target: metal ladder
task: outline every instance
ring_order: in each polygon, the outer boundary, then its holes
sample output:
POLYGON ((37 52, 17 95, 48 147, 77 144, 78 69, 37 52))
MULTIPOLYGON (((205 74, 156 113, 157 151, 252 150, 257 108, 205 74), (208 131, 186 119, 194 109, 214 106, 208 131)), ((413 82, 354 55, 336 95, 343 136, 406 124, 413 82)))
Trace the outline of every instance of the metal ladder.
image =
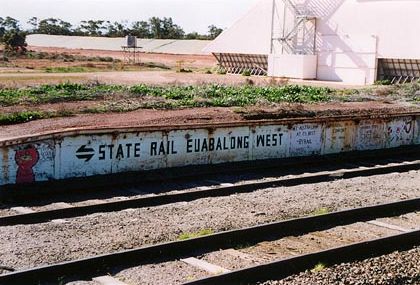
MULTIPOLYGON (((307 27, 306 27, 308 22, 312 22, 314 28, 316 24, 316 18, 310 12, 305 4, 299 3, 294 3, 294 1, 288 0, 283 0, 287 10, 288 7, 293 11, 294 15, 294 25, 291 30, 286 33, 284 37, 275 38, 272 40, 279 40, 284 48, 289 51, 293 54, 314 54, 314 45, 311 51, 306 48, 309 40, 313 42, 316 40, 312 39, 308 39, 307 27)), ((285 29, 285 27, 282 28, 285 29)))

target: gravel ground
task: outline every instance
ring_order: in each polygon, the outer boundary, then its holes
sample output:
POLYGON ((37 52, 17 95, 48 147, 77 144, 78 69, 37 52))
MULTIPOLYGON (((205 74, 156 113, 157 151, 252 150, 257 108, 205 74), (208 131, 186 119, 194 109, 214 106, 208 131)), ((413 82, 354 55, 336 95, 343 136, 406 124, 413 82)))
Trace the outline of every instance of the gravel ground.
MULTIPOLYGON (((349 225, 341 226, 322 231, 315 232, 299 236, 293 236, 285 237, 275 241, 263 242, 253 246, 236 249, 221 250, 195 257, 202 260, 229 270, 236 270, 298 255, 310 253, 333 247, 343 246, 355 242, 398 234, 399 231, 360 222, 349 225)), ((193 267, 183 265, 178 261, 177 261, 142 266, 121 271, 115 276, 119 280, 128 280, 127 284, 165 284, 178 285, 193 280, 207 277, 208 273, 196 269, 195 274, 190 273, 193 267), (154 269, 159 268, 161 273, 157 273, 160 278, 152 278, 156 273, 150 271, 150 267, 154 269), (167 273, 172 271, 172 275, 167 273)), ((401 215, 403 216, 392 218, 392 225, 400 225, 403 221, 408 225, 409 220, 412 226, 406 228, 412 228, 417 226, 420 219, 420 213, 414 214, 401 215)), ((385 219, 379 219, 379 221, 385 222, 385 219)))
POLYGON ((175 262, 169 262, 158 264, 154 264, 130 268, 122 271, 116 276, 117 279, 129 284, 139 284, 143 285, 162 284, 179 284, 181 283, 195 280, 201 277, 207 277, 211 275, 204 271, 195 268, 181 261, 177 261, 175 262), (167 280, 171 280, 171 283, 167 283, 167 280))
POLYGON ((420 197, 420 170, 401 174, 396 173, 371 177, 363 177, 345 180, 284 188, 268 189, 245 194, 203 199, 187 203, 177 203, 163 206, 140 209, 130 209, 118 212, 96 214, 84 217, 69 219, 67 223, 49 223, 3 227, 0 232, 1 264, 19 269, 37 266, 122 250, 165 241, 176 240, 181 233, 193 233, 205 229, 211 229, 215 232, 239 228, 311 214, 322 208, 327 208, 331 211, 393 201, 410 198, 420 197))
POLYGON ((279 281, 271 281, 263 283, 263 285, 281 285, 286 284, 290 285, 299 284, 311 285, 320 284, 335 284, 339 285, 343 284, 362 285, 374 284, 387 285, 420 284, 420 248, 418 247, 411 250, 402 252, 395 252, 391 254, 375 258, 367 259, 363 261, 352 263, 346 263, 326 268, 318 271, 314 270, 305 272, 279 281))
POLYGON ((243 252, 261 259, 265 260, 265 262, 271 262, 280 259, 289 258, 293 256, 312 253, 330 248, 342 246, 356 242, 360 242, 364 240, 374 239, 400 233, 397 231, 391 230, 381 227, 374 226, 361 222, 349 225, 341 226, 323 231, 310 233, 300 236, 290 236, 275 241, 265 242, 240 250, 243 252))

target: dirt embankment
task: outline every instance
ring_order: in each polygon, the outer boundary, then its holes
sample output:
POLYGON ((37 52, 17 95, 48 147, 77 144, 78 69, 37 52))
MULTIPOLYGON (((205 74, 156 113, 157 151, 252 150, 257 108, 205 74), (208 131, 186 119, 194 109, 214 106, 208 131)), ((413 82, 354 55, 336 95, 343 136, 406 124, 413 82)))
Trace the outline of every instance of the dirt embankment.
MULTIPOLYGON (((0 140, 4 140, 34 134, 46 133, 54 131, 76 128, 84 129, 97 128, 117 128, 147 126, 158 126, 183 125, 202 123, 214 123, 233 122, 263 119, 278 119, 285 118, 350 115, 356 116, 361 115, 378 114, 398 112, 404 112, 420 110, 415 108, 377 102, 367 102, 363 103, 338 103, 316 104, 284 104, 280 106, 269 108, 251 107, 241 110, 234 108, 188 108, 176 110, 162 110, 142 109, 122 114, 120 113, 96 114, 82 114, 69 117, 49 119, 34 121, 22 124, 5 126, 0 126, 0 140)), ((76 103, 61 103, 63 109, 72 105, 76 108, 84 107, 84 104, 94 104, 94 102, 87 103, 74 102, 76 103)), ((44 109, 49 107, 53 108, 53 105, 42 105, 44 109)))

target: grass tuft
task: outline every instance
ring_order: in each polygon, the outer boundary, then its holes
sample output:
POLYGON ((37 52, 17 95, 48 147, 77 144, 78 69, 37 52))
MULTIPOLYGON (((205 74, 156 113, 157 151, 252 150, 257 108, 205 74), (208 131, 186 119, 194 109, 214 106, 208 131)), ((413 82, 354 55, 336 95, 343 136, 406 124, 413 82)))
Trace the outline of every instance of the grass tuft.
POLYGON ((196 238, 203 236, 209 235, 214 233, 215 232, 211 229, 203 229, 197 232, 189 233, 183 233, 178 236, 178 240, 186 240, 196 238))
POLYGON ((0 125, 8 125, 22 123, 28 122, 34 120, 42 119, 50 117, 48 113, 44 112, 36 111, 26 111, 22 112, 18 112, 7 114, 0 114, 0 125))
POLYGON ((325 207, 323 207, 318 209, 317 209, 311 213, 311 214, 315 216, 324 215, 330 213, 329 209, 325 207))
POLYGON ((326 264, 319 262, 321 263, 316 264, 314 268, 312 269, 311 270, 312 274, 313 273, 319 272, 323 270, 328 266, 326 264))

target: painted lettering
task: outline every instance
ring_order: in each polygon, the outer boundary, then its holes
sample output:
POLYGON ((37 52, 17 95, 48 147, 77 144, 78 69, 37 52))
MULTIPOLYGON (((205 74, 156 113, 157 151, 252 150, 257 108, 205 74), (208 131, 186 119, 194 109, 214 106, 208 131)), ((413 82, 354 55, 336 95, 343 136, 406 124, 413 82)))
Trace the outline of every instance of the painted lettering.
POLYGON ((99 148, 99 160, 105 160, 106 150, 105 152, 106 145, 100 145, 99 148))
POLYGON ((138 158, 139 156, 140 158, 140 143, 135 143, 134 148, 134 157, 138 158))
MULTIPOLYGON (((165 143, 164 141, 156 142, 152 142, 150 146, 150 155, 152 156, 165 155, 172 154, 176 154, 178 153, 175 148, 175 142, 171 140, 169 140, 165 143)), ((192 146, 193 145, 189 146, 192 147, 192 146)))
POLYGON ((124 157, 123 148, 121 144, 118 146, 116 157, 116 159, 123 159, 124 157))
POLYGON ((230 150, 241 149, 245 149, 249 148, 249 136, 233 136, 229 137, 206 138, 202 138, 186 139, 186 153, 193 153, 208 152, 230 150))
POLYGON ((124 144, 112 145, 114 144, 106 145, 99 145, 98 154, 99 152, 99 160, 103 160, 110 159, 110 160, 115 159, 119 160, 132 157, 139 158, 140 156, 140 148, 141 144, 139 143, 126 143, 128 144, 124 144))
POLYGON ((273 134, 259 135, 257 137, 257 147, 274 147, 281 146, 282 144, 282 140, 283 134, 281 133, 277 133, 273 134))

